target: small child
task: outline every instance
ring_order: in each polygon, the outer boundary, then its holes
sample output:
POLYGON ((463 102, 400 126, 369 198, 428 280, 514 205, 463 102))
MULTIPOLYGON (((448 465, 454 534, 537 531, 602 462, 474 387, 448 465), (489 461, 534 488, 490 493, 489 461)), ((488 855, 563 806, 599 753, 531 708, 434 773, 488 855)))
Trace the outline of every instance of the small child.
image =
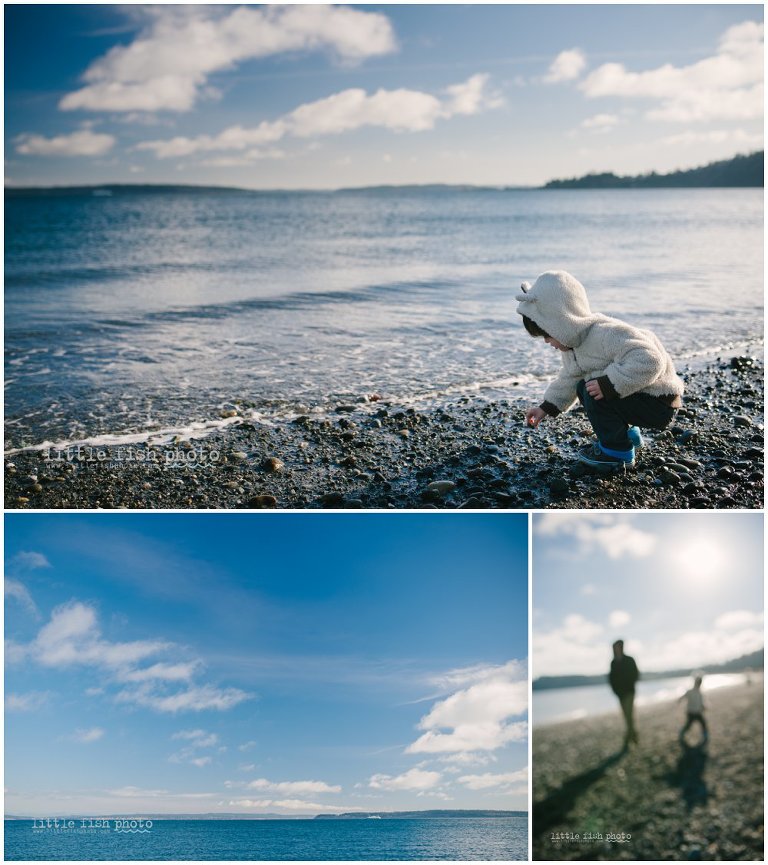
POLYGON ((685 724, 679 734, 680 741, 684 742, 685 734, 694 722, 698 722, 701 726, 703 737, 702 743, 706 743, 708 739, 708 732, 704 716, 704 704, 701 692, 702 676, 696 676, 694 682, 694 687, 686 692, 678 701, 687 701, 687 719, 685 724))
POLYGON ((652 332, 636 328, 622 321, 591 311, 584 287, 569 272, 551 271, 539 276, 533 286, 523 282, 517 310, 527 331, 562 352, 562 371, 547 387, 541 405, 526 411, 526 423, 535 429, 545 417, 568 411, 577 399, 581 401, 598 441, 579 449, 578 460, 592 470, 603 474, 623 469, 634 464, 635 448, 643 445, 639 427, 661 430, 668 426, 681 402, 684 385, 676 373, 673 362, 659 340, 652 332))

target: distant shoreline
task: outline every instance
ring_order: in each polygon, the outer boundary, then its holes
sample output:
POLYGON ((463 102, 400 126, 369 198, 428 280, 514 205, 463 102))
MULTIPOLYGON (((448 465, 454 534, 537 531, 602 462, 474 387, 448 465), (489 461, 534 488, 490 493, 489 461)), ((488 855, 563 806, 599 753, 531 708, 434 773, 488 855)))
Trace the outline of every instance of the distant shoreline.
MULTIPOLYGON (((688 668, 658 672, 643 672, 643 680, 648 681, 689 676, 693 668, 707 674, 749 672, 762 672, 764 665, 764 649, 759 650, 721 664, 695 665, 688 668)), ((534 691, 595 685, 602 685, 606 683, 607 674, 588 675, 541 676, 533 680, 532 686, 534 691)))
POLYGON ((116 192, 178 193, 281 194, 329 194, 434 192, 497 192, 578 189, 628 189, 763 188, 763 167, 764 155, 761 151, 746 155, 742 155, 696 168, 661 174, 654 172, 645 175, 619 176, 609 172, 588 174, 580 177, 562 180, 554 179, 540 185, 510 184, 446 184, 440 183, 373 185, 354 187, 295 189, 276 188, 271 189, 213 185, 149 183, 145 184, 110 182, 98 184, 38 186, 5 186, 5 195, 12 198, 51 194, 69 195, 86 194, 108 197, 116 192))
MULTIPOLYGON (((528 812, 523 810, 504 810, 462 809, 453 811, 437 811, 433 810, 415 811, 340 812, 336 814, 306 814, 298 815, 267 813, 267 814, 227 812, 219 814, 214 812, 199 814, 161 814, 145 812, 112 814, 66 814, 55 817, 59 820, 112 820, 116 819, 187 820, 207 821, 212 820, 296 820, 337 819, 341 820, 360 819, 478 819, 482 818, 495 819, 516 816, 527 816, 528 812)), ((4 821, 44 821, 53 817, 5 815, 4 821)))

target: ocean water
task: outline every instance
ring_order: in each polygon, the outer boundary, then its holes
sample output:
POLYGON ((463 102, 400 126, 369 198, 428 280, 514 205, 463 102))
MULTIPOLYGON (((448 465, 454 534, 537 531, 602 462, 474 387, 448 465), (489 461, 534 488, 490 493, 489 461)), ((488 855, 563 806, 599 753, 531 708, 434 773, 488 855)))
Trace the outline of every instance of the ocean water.
POLYGON ((263 860, 523 860, 527 858, 528 817, 523 813, 493 818, 441 818, 330 820, 154 820, 149 831, 118 832, 113 828, 80 830, 80 823, 76 820, 76 831, 33 830, 31 820, 5 820, 5 852, 7 860, 263 860))
POLYGON ((6 195, 5 277, 6 448, 91 441, 215 427, 235 399, 245 401, 254 420, 265 422, 327 408, 374 393, 418 406, 469 398, 535 397, 560 363, 555 351, 527 337, 515 312, 518 284, 551 267, 569 269, 587 285, 593 308, 656 330, 682 365, 762 338, 763 190, 375 190, 329 193, 256 193, 229 191, 156 191, 116 189, 113 194, 6 195))
MULTIPOLYGON (((606 681, 606 684, 538 690, 533 690, 532 721, 534 727, 619 711, 617 701, 606 681)), ((692 687, 692 677, 686 676, 640 681, 637 686, 635 703, 637 707, 649 706, 678 698, 692 687)), ((730 673, 706 675, 703 680, 702 690, 706 699, 706 693, 720 688, 744 684, 748 681, 762 681, 762 673, 730 673)))

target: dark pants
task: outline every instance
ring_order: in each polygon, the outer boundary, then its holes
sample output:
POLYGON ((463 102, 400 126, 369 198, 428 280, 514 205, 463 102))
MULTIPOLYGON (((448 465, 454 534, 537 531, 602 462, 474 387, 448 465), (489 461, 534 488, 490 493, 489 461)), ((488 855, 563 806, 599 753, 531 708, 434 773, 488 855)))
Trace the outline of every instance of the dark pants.
POLYGON ((632 741, 637 741, 637 735, 634 724, 634 703, 635 693, 633 692, 617 695, 619 700, 625 723, 625 745, 632 741))
POLYGON ((682 738, 694 722, 698 722, 701 726, 705 739, 708 734, 706 723, 703 714, 699 713, 688 712, 686 723, 680 732, 680 737, 682 738))
POLYGON ((636 393, 624 398, 595 400, 587 391, 585 381, 581 380, 577 386, 577 394, 598 439, 601 444, 608 448, 621 451, 629 450, 632 446, 627 434, 629 426, 661 430, 668 426, 675 414, 675 409, 657 397, 644 393, 636 393))

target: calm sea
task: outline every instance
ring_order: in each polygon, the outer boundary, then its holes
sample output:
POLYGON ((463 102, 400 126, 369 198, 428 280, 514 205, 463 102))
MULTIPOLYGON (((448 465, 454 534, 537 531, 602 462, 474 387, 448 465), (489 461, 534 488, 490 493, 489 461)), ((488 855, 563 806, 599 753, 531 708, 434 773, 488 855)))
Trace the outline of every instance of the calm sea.
POLYGON ((8 860, 376 860, 523 860, 527 858, 527 813, 494 818, 442 818, 330 820, 154 820, 149 832, 124 833, 113 830, 82 829, 76 820, 76 831, 33 830, 31 820, 5 821, 5 853, 8 860))
POLYGON ((762 338, 763 196, 762 189, 590 191, 388 190, 331 193, 165 192, 129 189, 107 194, 7 195, 5 260, 7 447, 79 440, 214 425, 234 400, 245 400, 257 422, 319 410, 375 392, 415 405, 447 402, 466 395, 476 399, 538 395, 542 383, 558 366, 558 354, 526 336, 515 312, 518 284, 549 268, 566 268, 586 283, 595 309, 656 330, 681 363, 762 338))
MULTIPOLYGON (((533 726, 539 726, 619 711, 617 701, 607 683, 603 684, 565 688, 533 690, 532 713, 533 726)), ((692 687, 692 677, 672 677, 654 680, 641 680, 637 685, 635 705, 641 707, 676 699, 692 687)), ((762 672, 748 674, 743 673, 711 674, 705 676, 702 689, 705 697, 707 693, 719 688, 742 684, 752 681, 762 681, 762 672)))

